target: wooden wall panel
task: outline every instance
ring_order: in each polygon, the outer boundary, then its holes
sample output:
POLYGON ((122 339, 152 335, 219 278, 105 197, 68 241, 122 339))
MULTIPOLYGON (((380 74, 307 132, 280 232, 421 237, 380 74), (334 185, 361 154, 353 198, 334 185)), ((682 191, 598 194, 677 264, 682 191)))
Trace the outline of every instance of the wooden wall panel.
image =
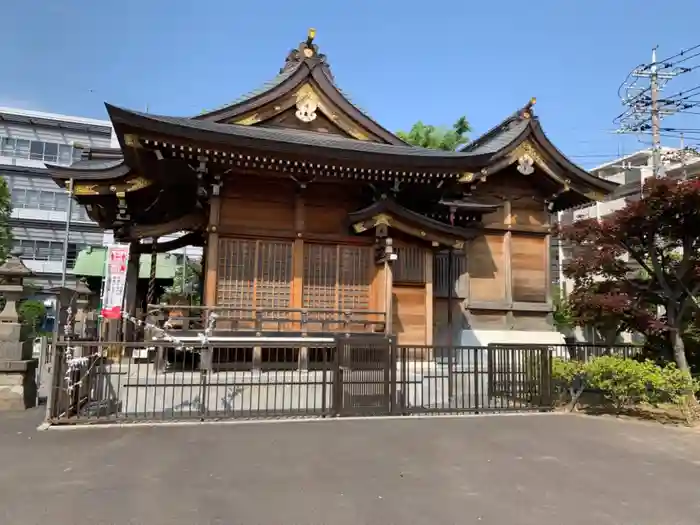
POLYGON ((346 184, 316 183, 311 185, 303 192, 303 197, 305 209, 305 231, 314 234, 331 234, 343 236, 352 235, 347 219, 348 213, 361 209, 362 203, 357 188, 346 184))
POLYGON ((393 331, 397 338, 398 344, 405 345, 426 345, 426 311, 425 288, 421 286, 407 286, 395 285, 393 288, 393 331))
POLYGON ((532 331, 551 331, 553 327, 551 322, 550 322, 548 314, 544 312, 539 313, 531 312, 513 312, 513 330, 532 331))
POLYGON ((513 300, 517 302, 546 302, 548 274, 546 262, 548 246, 544 237, 537 237, 513 233, 511 240, 512 282, 512 292, 513 300))
POLYGON ((507 315, 505 311, 492 311, 470 310, 468 317, 468 322, 471 329, 476 330, 508 330, 507 315))
POLYGON ((536 226, 544 226, 549 224, 549 216, 544 207, 544 203, 539 203, 533 200, 531 203, 527 203, 516 201, 511 204, 511 224, 517 225, 536 226))
POLYGON ((239 231, 249 229, 253 231, 288 232, 293 231, 295 215, 294 209, 294 187, 286 181, 243 181, 238 177, 223 186, 220 223, 220 230, 224 232, 230 227, 239 231))
POLYGON ((469 243, 467 254, 467 261, 469 276, 469 295, 470 301, 501 301, 505 299, 505 273, 504 250, 504 235, 490 234, 478 237, 469 243))

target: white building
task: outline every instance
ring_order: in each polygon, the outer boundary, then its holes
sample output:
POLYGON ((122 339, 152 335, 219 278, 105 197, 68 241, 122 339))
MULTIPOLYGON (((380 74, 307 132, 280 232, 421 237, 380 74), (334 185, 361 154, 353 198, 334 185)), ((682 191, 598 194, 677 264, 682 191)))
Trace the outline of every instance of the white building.
MULTIPOLYGON (((115 145, 111 123, 107 121, 8 108, 0 108, 0 175, 4 177, 11 193, 13 209, 11 223, 15 247, 21 250, 23 261, 36 275, 29 281, 40 290, 60 286, 62 270, 64 265, 63 256, 69 197, 67 191, 56 186, 46 173, 45 163, 68 165, 80 157, 83 150, 92 147, 104 148, 115 145)), ((86 246, 103 244, 103 231, 89 219, 84 208, 73 202, 71 206, 70 229, 68 240, 67 268, 71 268, 79 251, 86 246)), ((73 284, 73 276, 67 276, 67 285, 73 284)))
MULTIPOLYGON (((119 148, 110 121, 0 107, 0 176, 4 177, 11 193, 13 209, 11 223, 15 247, 21 250, 21 259, 36 275, 29 282, 41 291, 61 285, 64 246, 69 196, 67 191, 58 187, 46 173, 45 164, 70 164, 81 157, 82 151, 92 148, 119 148)), ((113 242, 111 232, 105 232, 89 219, 84 208, 72 202, 66 263, 67 271, 66 286, 70 286, 75 282, 71 270, 80 250, 89 246, 101 246, 113 242)), ((190 247, 185 250, 188 257, 201 257, 202 249, 190 247)), ((182 248, 175 253, 184 253, 182 248)))
MULTIPOLYGON (((619 188, 604 200, 583 208, 559 212, 558 219, 560 225, 567 225, 579 220, 592 218, 600 219, 624 207, 629 201, 639 199, 645 181, 653 175, 652 159, 653 153, 651 149, 645 149, 598 166, 590 170, 592 174, 620 184, 619 188)), ((660 172, 662 176, 677 178, 688 178, 700 176, 700 157, 686 154, 676 148, 661 148, 662 168, 660 172)), ((554 283, 559 285, 563 296, 567 295, 573 288, 573 282, 564 276, 563 269, 566 262, 571 256, 571 249, 560 243, 556 243, 552 254, 554 283)), ((591 331, 579 331, 577 337, 596 343, 596 335, 591 331)), ((625 333, 623 339, 630 340, 631 336, 625 333)))

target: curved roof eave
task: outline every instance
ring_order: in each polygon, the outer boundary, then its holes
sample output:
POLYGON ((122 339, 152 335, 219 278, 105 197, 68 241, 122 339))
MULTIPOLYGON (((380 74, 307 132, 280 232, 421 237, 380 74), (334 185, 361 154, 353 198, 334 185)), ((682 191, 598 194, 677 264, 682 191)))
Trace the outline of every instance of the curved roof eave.
POLYGON ((218 122, 228 121, 258 108, 290 92, 302 83, 308 77, 308 72, 304 70, 304 62, 298 64, 282 72, 259 88, 250 92, 219 108, 191 117, 192 120, 200 120, 218 122))
POLYGON ((390 169, 415 168, 458 171, 481 168, 488 165, 494 155, 440 151, 408 146, 362 141, 328 134, 288 129, 281 129, 218 123, 204 120, 194 120, 187 118, 152 115, 121 108, 107 104, 107 110, 118 132, 124 126, 164 136, 179 137, 202 142, 285 153, 304 154, 336 160, 364 160, 369 163, 375 162, 390 169))
POLYGON ((555 160, 563 169, 576 175, 579 179, 595 188, 603 191, 609 193, 615 190, 620 184, 595 176, 573 162, 557 148, 548 138, 544 132, 538 118, 533 118, 530 127, 530 132, 537 143, 542 147, 545 152, 555 160))
POLYGON ((76 162, 69 166, 65 166, 45 163, 45 165, 52 178, 62 180, 103 180, 118 179, 130 174, 132 170, 125 162, 123 158, 121 159, 99 160, 81 160, 76 162))
POLYGON ((444 235, 454 236, 460 238, 469 238, 474 236, 474 230, 452 226, 420 214, 402 206, 391 199, 384 199, 375 202, 365 208, 352 212, 348 214, 348 219, 352 224, 365 221, 383 213, 394 215, 398 218, 419 226, 427 230, 431 230, 444 235))

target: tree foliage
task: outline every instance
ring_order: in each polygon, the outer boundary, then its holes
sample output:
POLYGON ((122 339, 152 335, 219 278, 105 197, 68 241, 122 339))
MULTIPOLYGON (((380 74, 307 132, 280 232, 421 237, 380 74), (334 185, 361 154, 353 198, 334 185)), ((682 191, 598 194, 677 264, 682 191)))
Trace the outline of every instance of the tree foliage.
POLYGON ((40 331, 46 317, 46 308, 42 302, 34 299, 28 299, 21 302, 17 308, 19 320, 22 325, 22 329, 23 339, 34 339, 40 331))
POLYGON ((661 367, 648 359, 643 361, 615 356, 600 356, 586 362, 572 361, 555 358, 553 364, 553 378, 557 386, 568 395, 573 409, 584 389, 592 389, 600 391, 614 406, 618 411, 642 403, 656 405, 664 403, 682 404, 688 394, 698 392, 700 385, 688 372, 680 370, 673 362, 661 367))
POLYGON ((179 299, 183 299, 192 305, 197 305, 201 304, 201 290, 202 266, 200 262, 185 258, 184 264, 180 264, 176 270, 172 285, 165 288, 162 298, 165 302, 172 303, 179 299))
POLYGON ((685 371, 689 369, 682 336, 690 325, 698 309, 695 298, 700 291, 700 180, 675 180, 652 178, 645 185, 642 198, 634 202, 628 202, 624 208, 601 220, 591 219, 578 221, 560 231, 561 238, 572 244, 574 256, 564 268, 565 274, 574 280, 574 289, 569 298, 574 313, 580 324, 592 324, 608 331, 634 330, 650 335, 664 333, 670 338, 675 361, 680 369, 685 371))
POLYGON ((414 124, 409 132, 400 131, 396 133, 398 137, 412 145, 432 149, 452 151, 465 144, 469 141, 467 134, 472 130, 465 116, 461 116, 450 128, 427 125, 420 121, 414 124))

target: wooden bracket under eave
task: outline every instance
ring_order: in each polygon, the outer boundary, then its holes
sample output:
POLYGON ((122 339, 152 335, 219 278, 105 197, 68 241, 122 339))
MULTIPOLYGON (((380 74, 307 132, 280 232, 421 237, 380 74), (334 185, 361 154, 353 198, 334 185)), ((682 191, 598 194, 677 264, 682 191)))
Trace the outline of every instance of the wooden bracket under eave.
POLYGON ((138 136, 134 134, 125 134, 124 137, 124 142, 127 147, 135 148, 136 149, 140 149, 143 147, 138 136))

